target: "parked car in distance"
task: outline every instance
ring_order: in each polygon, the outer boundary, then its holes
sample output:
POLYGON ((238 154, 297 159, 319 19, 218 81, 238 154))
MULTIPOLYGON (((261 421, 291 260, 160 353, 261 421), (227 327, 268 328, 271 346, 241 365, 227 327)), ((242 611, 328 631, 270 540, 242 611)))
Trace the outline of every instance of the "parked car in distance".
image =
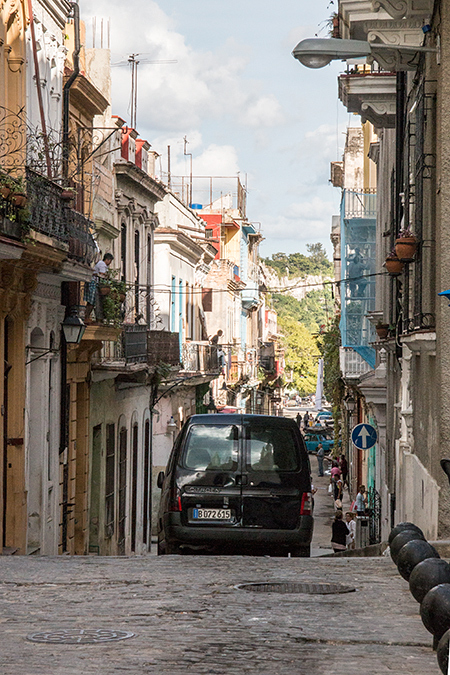
POLYGON ((333 423, 333 417, 331 412, 322 410, 318 412, 315 418, 315 424, 323 426, 330 425, 330 427, 333 423))
POLYGON ((309 460, 303 438, 294 420, 281 417, 238 414, 212 415, 194 415, 187 420, 176 440, 165 472, 159 473, 157 484, 162 490, 158 520, 158 554, 196 552, 284 555, 309 558, 313 526, 311 485, 309 460))
POLYGON ((334 438, 332 433, 326 433, 324 429, 316 429, 312 428, 305 431, 305 443, 308 453, 316 453, 319 443, 322 443, 324 449, 327 454, 331 452, 333 448, 334 444, 334 438))

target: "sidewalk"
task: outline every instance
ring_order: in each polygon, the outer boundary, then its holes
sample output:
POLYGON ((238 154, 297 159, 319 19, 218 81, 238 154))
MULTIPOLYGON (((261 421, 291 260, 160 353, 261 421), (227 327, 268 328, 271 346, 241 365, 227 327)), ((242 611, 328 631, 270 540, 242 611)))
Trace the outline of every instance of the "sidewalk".
MULTIPOLYGON (((332 553, 331 540, 331 529, 335 513, 333 497, 328 492, 328 487, 330 483, 330 476, 318 477, 318 468, 317 457, 314 455, 310 455, 311 468, 312 474, 312 482, 317 491, 315 495, 314 516, 314 529, 311 552, 313 557, 332 553)), ((343 495, 343 512, 350 510, 351 503, 347 488, 343 495)), ((331 462, 324 461, 324 469, 326 470, 331 466, 331 462)))

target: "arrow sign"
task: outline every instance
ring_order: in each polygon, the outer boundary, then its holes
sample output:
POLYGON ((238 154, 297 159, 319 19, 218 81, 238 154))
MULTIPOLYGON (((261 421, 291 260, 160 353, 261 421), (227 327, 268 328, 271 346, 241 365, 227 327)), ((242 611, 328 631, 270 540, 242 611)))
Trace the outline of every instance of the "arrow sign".
POLYGON ((364 450, 369 449, 375 445, 377 441, 377 433, 376 428, 369 424, 358 424, 353 428, 351 436, 353 444, 358 448, 364 450))

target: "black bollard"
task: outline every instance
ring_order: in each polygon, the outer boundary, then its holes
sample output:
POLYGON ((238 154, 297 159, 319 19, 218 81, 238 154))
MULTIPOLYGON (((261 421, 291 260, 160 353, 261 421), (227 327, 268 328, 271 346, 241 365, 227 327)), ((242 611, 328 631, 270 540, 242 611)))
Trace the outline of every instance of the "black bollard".
POLYGON ((405 580, 409 581, 410 576, 415 566, 422 561, 428 558, 441 558, 436 550, 436 549, 427 542, 423 540, 412 540, 405 544, 401 549, 397 559, 397 563, 398 571, 405 580))
POLYGON ((450 627, 450 584, 446 583, 434 587, 428 592, 422 602, 420 610, 422 620, 427 630, 435 636, 439 640, 450 627))
POLYGON ((438 585, 450 583, 450 566, 445 560, 438 558, 428 558, 417 564, 412 571, 409 580, 410 590, 414 598, 421 604, 428 591, 438 585))
POLYGON ((437 660, 441 671, 444 675, 448 675, 448 664, 449 646, 450 630, 447 630, 441 638, 438 644, 437 649, 437 660))
POLYGON ((392 541, 390 547, 390 553, 393 561, 397 565, 398 557, 400 551, 404 545, 410 541, 415 540, 425 540, 425 537, 415 530, 402 530, 392 541))
POLYGON ((389 535, 388 542, 390 546, 394 538, 401 532, 405 530, 413 530, 417 531, 421 534, 423 538, 425 538, 421 529, 417 526, 410 522, 403 522, 396 525, 391 531, 389 535))

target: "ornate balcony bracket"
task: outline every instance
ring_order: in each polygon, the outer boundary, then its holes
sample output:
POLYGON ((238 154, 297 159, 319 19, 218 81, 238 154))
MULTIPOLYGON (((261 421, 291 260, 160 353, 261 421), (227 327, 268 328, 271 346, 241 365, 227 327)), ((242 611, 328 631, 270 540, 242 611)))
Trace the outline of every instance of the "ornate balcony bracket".
POLYGON ((385 49, 377 51, 375 59, 381 66, 384 70, 392 72, 402 70, 414 70, 417 66, 420 54, 414 51, 414 47, 418 47, 422 45, 423 41, 422 21, 418 19, 404 19, 396 21, 368 21, 364 23, 364 29, 367 35, 367 39, 375 48, 377 43, 393 47, 392 51, 385 49), (411 46, 412 50, 406 50, 398 51, 395 47, 408 47, 411 46))
POLYGON ((339 80, 339 97, 349 112, 355 112, 361 115, 363 121, 369 121, 377 128, 393 128, 395 124, 396 98, 395 91, 395 75, 388 73, 384 74, 364 75, 340 75, 339 80))
POLYGON ((433 0, 372 0, 372 7, 374 12, 377 12, 381 9, 385 10, 389 15, 395 19, 414 18, 424 19, 431 15, 433 3, 433 0))

